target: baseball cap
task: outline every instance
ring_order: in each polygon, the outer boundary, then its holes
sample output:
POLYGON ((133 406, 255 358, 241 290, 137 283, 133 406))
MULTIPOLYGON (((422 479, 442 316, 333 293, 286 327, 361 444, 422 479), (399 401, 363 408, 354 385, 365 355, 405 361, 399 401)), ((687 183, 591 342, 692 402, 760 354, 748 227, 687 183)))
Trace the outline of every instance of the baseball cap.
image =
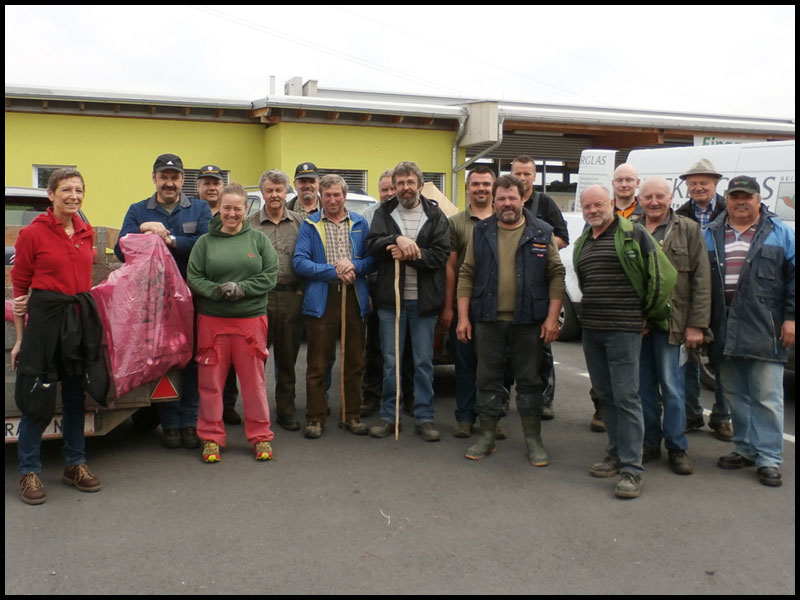
POLYGON ((153 166, 153 171, 158 172, 166 170, 176 170, 183 174, 184 172, 183 164, 181 158, 174 154, 163 154, 158 156, 153 166))
POLYGON ((295 179, 302 178, 319 178, 318 170, 315 164, 310 162, 299 163, 296 168, 294 177, 295 179))
POLYGON ((735 191, 743 191, 752 194, 760 193, 760 187, 756 179, 743 175, 732 178, 727 189, 726 194, 729 194, 735 191))

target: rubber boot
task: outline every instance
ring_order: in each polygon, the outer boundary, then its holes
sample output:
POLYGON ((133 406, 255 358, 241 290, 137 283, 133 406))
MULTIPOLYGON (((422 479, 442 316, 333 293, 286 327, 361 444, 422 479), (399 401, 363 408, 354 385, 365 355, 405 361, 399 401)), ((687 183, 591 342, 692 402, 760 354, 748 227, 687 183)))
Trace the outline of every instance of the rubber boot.
POLYGON ((472 460, 479 460, 496 451, 495 447, 496 431, 498 419, 481 415, 478 418, 481 430, 480 436, 477 442, 467 450, 465 457, 472 460))
POLYGON ((529 460, 533 466, 541 467, 548 466, 549 462, 548 456, 544 448, 541 437, 541 415, 532 415, 530 416, 521 416, 523 433, 528 451, 529 460))

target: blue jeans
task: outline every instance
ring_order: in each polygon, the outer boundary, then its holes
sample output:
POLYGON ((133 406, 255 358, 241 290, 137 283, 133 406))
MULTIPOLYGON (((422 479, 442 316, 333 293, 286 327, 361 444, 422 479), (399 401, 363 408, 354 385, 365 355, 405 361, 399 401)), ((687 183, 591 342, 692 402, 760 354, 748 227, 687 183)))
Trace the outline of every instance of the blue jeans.
POLYGON ((720 382, 726 400, 731 408, 734 437, 733 439, 734 451, 742 456, 755 461, 758 467, 779 467, 782 462, 783 438, 783 363, 752 359, 724 358, 719 363, 720 382))
POLYGON ((504 414, 503 403, 507 396, 503 383, 507 363, 511 363, 512 373, 516 381, 516 402, 520 416, 530 416, 541 415, 543 403, 543 386, 540 370, 543 348, 543 342, 540 336, 541 328, 539 324, 523 325, 505 321, 477 322, 473 330, 476 341, 476 353, 478 358, 477 381, 478 388, 476 409, 478 414, 493 418, 501 418, 504 414))
MULTIPOLYGON (((73 466, 85 463, 84 408, 84 394, 81 376, 61 379, 63 442, 62 454, 68 466, 73 466)), ((20 474, 26 474, 31 472, 39 474, 42 466, 40 454, 41 442, 44 429, 36 425, 27 417, 23 415, 20 421, 18 443, 18 469, 20 474)))
POLYGON ((474 322, 472 330, 473 334, 472 339, 463 344, 456 338, 456 320, 455 318, 450 330, 451 351, 455 367, 456 383, 456 404, 455 417, 457 422, 476 423, 476 394, 478 362, 476 352, 476 332, 474 322))
POLYGON ((620 470, 638 476, 642 474, 642 455, 644 435, 644 423, 641 399, 639 395, 639 365, 642 337, 640 333, 583 329, 583 347, 592 386, 598 398, 609 440, 607 454, 620 460, 620 470))
POLYGON ((409 300, 402 303, 399 322, 399 360, 395 356, 395 311, 383 308, 377 309, 380 322, 380 340, 383 357, 383 377, 382 400, 380 415, 382 420, 395 421, 396 384, 396 369, 398 361, 402 361, 406 331, 411 335, 412 352, 414 361, 414 413, 417 423, 433 421, 435 413, 433 402, 433 354, 434 332, 437 316, 422 317, 418 314, 418 300, 409 300))
POLYGON ((680 365, 680 346, 668 344, 668 332, 652 331, 643 337, 640 359, 640 379, 639 392, 642 402, 645 426, 644 447, 660 447, 662 436, 661 402, 663 402, 663 436, 667 450, 685 450, 689 447, 685 434, 686 417, 685 412, 685 395, 684 369, 680 365))
MULTIPOLYGON (((703 409, 700 403, 700 387, 699 364, 691 359, 685 364, 685 411, 687 417, 692 417, 696 420, 703 417, 703 409)), ((721 389, 718 372, 716 376, 715 398, 710 417, 709 422, 712 427, 731 420, 730 410, 725 401, 721 389)))
POLYGON ((197 372, 197 363, 193 358, 181 372, 182 385, 181 396, 179 400, 156 403, 157 411, 163 430, 191 427, 196 427, 199 408, 199 398, 197 372))

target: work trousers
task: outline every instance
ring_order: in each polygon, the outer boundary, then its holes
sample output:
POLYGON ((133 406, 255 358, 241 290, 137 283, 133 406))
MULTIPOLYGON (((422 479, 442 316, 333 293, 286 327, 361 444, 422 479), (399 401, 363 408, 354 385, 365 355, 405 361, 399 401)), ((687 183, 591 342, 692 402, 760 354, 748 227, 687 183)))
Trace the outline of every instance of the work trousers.
POLYGON ((269 325, 268 338, 268 346, 272 348, 272 353, 275 365, 275 395, 278 418, 286 418, 294 416, 295 412, 296 383, 295 368, 300 342, 302 327, 301 307, 302 301, 302 296, 291 290, 281 291, 274 290, 269 293, 267 311, 269 325))
POLYGON ((244 412, 244 429, 248 442, 253 443, 273 440, 266 390, 265 371, 265 361, 268 355, 266 342, 267 338, 267 316, 238 319, 198 315, 198 348, 196 360, 198 364, 198 378, 200 402, 197 429, 198 436, 203 440, 212 441, 224 447, 226 442, 226 430, 222 419, 223 409, 223 391, 231 364, 235 367, 241 386, 241 393, 244 412))
MULTIPOLYGON (((342 284, 333 283, 329 286, 327 302, 324 314, 319 318, 306 315, 304 319, 308 338, 307 358, 306 393, 307 398, 306 417, 308 422, 325 423, 328 413, 328 407, 325 395, 325 375, 329 365, 335 358, 337 341, 340 337, 341 325, 342 284)), ((344 364, 344 385, 345 421, 360 418, 361 386, 363 375, 365 332, 365 324, 361 316, 355 286, 347 286, 345 318, 345 356, 339 358, 344 364)))

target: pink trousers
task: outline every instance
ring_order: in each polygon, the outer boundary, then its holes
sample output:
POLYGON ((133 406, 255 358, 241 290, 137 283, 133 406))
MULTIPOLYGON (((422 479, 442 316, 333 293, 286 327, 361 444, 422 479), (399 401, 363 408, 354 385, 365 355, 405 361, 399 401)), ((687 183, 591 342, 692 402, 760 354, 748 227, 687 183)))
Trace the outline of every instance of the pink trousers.
POLYGON ((199 399, 199 412, 197 426, 197 433, 201 440, 214 442, 224 447, 226 443, 226 430, 222 419, 223 409, 223 391, 229 368, 232 363, 239 379, 244 412, 244 427, 246 437, 250 443, 273 440, 274 435, 270 427, 270 418, 265 379, 265 362, 268 355, 267 346, 267 316, 239 319, 198 315, 197 328, 197 351, 199 399))

